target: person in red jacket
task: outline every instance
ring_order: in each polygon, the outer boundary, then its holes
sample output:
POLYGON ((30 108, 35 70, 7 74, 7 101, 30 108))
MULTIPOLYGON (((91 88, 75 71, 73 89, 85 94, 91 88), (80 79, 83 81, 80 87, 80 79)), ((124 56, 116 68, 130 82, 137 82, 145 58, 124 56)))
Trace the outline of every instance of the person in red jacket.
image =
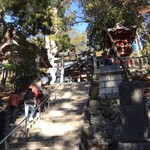
POLYGON ((41 94, 40 89, 38 89, 37 85, 34 83, 30 85, 32 86, 28 87, 31 88, 33 93, 34 93, 35 99, 36 97, 37 104, 40 104, 41 102, 41 94))
POLYGON ((34 93, 36 100, 38 98, 38 94, 39 94, 37 86, 34 84, 30 84, 32 85, 28 88, 31 88, 33 93, 34 93))
POLYGON ((10 126, 14 125, 16 119, 17 113, 18 108, 20 103, 20 99, 21 97, 17 90, 16 90, 9 95, 8 105, 9 103, 10 113, 10 125, 9 123, 10 126))

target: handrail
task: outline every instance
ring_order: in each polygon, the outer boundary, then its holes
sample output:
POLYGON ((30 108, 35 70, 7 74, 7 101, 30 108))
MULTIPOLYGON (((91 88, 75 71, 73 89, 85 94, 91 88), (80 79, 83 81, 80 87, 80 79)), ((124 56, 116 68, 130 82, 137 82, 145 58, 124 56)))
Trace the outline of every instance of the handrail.
POLYGON ((30 114, 22 120, 13 130, 9 133, 0 141, 0 145, 6 140, 7 140, 9 136, 13 134, 20 126, 28 117, 30 114))
MULTIPOLYGON (((25 122, 30 115, 30 114, 22 120, 13 130, 9 133, 0 141, 0 145, 4 143, 6 141, 7 141, 8 138, 14 133, 15 133, 22 123, 25 122)), ((49 100, 49 96, 48 96, 35 108, 34 113, 39 107, 40 109, 41 105, 45 103, 47 99, 48 100, 49 100)), ((55 92, 63 83, 60 83, 54 90, 51 94, 55 92)), ((49 103, 48 106, 49 108, 49 103)), ((25 126, 25 128, 26 128, 26 127, 25 126)), ((25 134, 26 134, 26 133, 25 132, 25 134)))

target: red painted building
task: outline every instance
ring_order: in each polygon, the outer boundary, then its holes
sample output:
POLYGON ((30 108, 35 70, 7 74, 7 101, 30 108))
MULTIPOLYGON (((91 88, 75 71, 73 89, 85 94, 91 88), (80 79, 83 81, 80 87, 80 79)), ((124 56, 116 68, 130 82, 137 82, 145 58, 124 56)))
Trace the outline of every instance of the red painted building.
MULTIPOLYGON (((117 47, 118 51, 120 55, 120 56, 124 57, 126 56, 130 56, 133 51, 133 49, 131 45, 135 37, 136 29, 137 28, 132 28, 130 29, 121 25, 119 23, 113 28, 109 28, 108 30, 112 37, 117 47)), ((105 32, 104 36, 104 40, 105 48, 110 49, 110 53, 113 53, 113 46, 107 34, 105 32)))

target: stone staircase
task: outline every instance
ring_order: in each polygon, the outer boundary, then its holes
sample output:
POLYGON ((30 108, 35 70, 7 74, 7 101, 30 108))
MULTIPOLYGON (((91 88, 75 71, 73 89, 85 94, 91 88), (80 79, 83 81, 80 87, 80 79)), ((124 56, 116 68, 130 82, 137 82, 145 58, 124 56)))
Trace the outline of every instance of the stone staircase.
MULTIPOLYGON (((88 96, 89 83, 71 83, 67 84, 63 84, 59 89, 58 87, 57 92, 53 92, 51 95, 50 100, 51 98, 49 109, 45 109, 47 110, 41 114, 41 119, 39 119, 39 113, 37 112, 33 122, 28 124, 28 131, 27 138, 25 138, 24 128, 24 124, 21 125, 17 131, 17 132, 13 133, 11 137, 9 139, 8 149, 11 150, 77 150, 79 149, 81 134, 82 127, 84 123, 84 111, 85 109, 88 96)), ((16 120, 16 124, 19 124, 21 120, 22 122, 23 116, 21 116, 16 120)), ((7 132, 13 129, 15 127, 7 127, 7 132)))

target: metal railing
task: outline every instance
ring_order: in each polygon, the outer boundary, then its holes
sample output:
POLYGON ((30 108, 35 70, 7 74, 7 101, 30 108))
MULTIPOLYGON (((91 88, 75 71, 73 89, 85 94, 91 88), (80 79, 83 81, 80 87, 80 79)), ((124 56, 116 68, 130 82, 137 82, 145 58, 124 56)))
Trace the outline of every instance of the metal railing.
MULTIPOLYGON (((23 123, 25 123, 25 124, 24 128, 25 126, 24 132, 25 130, 24 134, 25 140, 27 137, 27 132, 28 134, 27 125, 27 121, 30 116, 31 113, 33 113, 32 111, 28 116, 23 119, 13 130, 9 133, 0 141, 0 145, 4 144, 4 149, 7 150, 8 150, 8 143, 7 141, 10 136, 18 130, 23 123)), ((57 93, 55 93, 58 88, 64 83, 62 83, 60 84, 54 89, 52 93, 51 92, 49 97, 48 95, 36 108, 35 107, 34 114, 38 109, 39 113, 39 117, 38 115, 39 118, 37 119, 41 119, 41 106, 44 105, 48 100, 48 110, 50 106, 50 101, 52 101, 56 99, 57 95, 58 97, 59 92, 57 93), (50 98, 50 97, 54 92, 55 94, 55 95, 54 99, 52 100, 50 98)))

